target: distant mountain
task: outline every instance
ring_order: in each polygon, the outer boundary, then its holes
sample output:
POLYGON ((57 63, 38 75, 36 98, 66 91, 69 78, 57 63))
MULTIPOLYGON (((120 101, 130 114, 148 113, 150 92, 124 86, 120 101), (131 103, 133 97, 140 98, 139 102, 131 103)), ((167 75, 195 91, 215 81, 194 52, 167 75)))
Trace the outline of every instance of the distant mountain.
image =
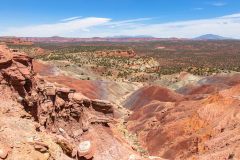
POLYGON ((21 40, 34 42, 38 42, 51 43, 49 42, 56 43, 74 42, 95 42, 99 41, 100 42, 104 41, 113 42, 133 42, 150 41, 158 41, 165 40, 167 39, 160 38, 156 38, 148 36, 142 36, 130 37, 126 36, 112 37, 108 37, 102 38, 102 37, 84 38, 76 38, 53 36, 55 37, 20 37, 21 40))
POLYGON ((154 38, 156 37, 145 35, 129 36, 121 35, 120 35, 119 36, 107 37, 105 38, 154 38))
POLYGON ((223 40, 232 39, 230 38, 224 37, 217 35, 211 34, 208 34, 204 35, 194 38, 194 40, 223 40))

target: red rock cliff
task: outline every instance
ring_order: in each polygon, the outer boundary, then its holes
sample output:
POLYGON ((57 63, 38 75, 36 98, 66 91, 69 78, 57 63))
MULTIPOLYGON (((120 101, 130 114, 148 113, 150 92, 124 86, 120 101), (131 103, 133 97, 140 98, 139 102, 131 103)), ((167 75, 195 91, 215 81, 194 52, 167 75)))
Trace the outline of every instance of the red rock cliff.
POLYGON ((14 159, 18 156, 22 155, 25 159, 29 159, 26 157, 42 157, 39 159, 45 159, 43 155, 48 155, 48 158, 57 159, 93 159, 102 160, 129 159, 129 157, 139 157, 124 140, 113 132, 115 123, 114 116, 115 106, 108 102, 95 99, 90 99, 77 92, 73 89, 67 88, 60 88, 51 83, 49 83, 37 76, 32 69, 32 59, 24 54, 17 51, 11 51, 4 45, 0 45, 0 84, 1 89, 0 104, 5 106, 7 111, 1 112, 0 124, 4 123, 8 129, 3 132, 0 131, 0 159, 14 159), (18 130, 6 123, 9 119, 8 114, 17 119, 15 125, 23 125, 26 118, 26 126, 34 123, 34 127, 29 125, 28 129, 21 130, 22 128, 18 130), (19 139, 23 142, 22 146, 22 153, 15 144, 17 136, 8 136, 10 130, 23 136, 19 139), (46 141, 46 137, 41 140, 33 140, 24 139, 25 134, 41 135, 47 136, 50 140, 46 141), (33 152, 23 152, 27 146, 29 151, 34 150, 33 152), (55 151, 53 148, 57 146, 61 148, 55 151), (12 145, 8 144, 13 141, 12 145), (41 155, 36 154, 41 153, 41 155))

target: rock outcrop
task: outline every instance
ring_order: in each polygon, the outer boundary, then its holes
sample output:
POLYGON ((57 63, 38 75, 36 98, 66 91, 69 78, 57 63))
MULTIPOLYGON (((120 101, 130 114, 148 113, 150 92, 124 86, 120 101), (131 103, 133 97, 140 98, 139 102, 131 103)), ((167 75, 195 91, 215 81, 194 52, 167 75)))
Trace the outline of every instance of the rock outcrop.
POLYGON ((112 131, 112 127, 115 123, 114 114, 116 107, 109 102, 96 99, 90 99, 80 93, 76 93, 74 89, 59 87, 54 84, 47 82, 43 79, 35 74, 32 68, 32 59, 24 54, 17 51, 11 51, 4 45, 0 45, 0 80, 1 94, 0 99, 1 109, 0 115, 4 115, 0 119, 0 127, 3 123, 6 127, 4 132, 0 132, 0 159, 17 159, 17 153, 23 159, 30 159, 27 157, 36 157, 36 159, 94 159, 101 160, 106 159, 110 160, 119 159, 127 159, 132 155, 138 155, 121 137, 117 137, 112 131), (14 123, 9 124, 5 123, 14 118, 14 123), (23 127, 17 131, 16 125, 23 127), (15 144, 18 140, 19 138, 19 144, 15 144), (19 135, 11 135, 15 133, 19 135), (8 135, 7 133, 13 131, 8 135))

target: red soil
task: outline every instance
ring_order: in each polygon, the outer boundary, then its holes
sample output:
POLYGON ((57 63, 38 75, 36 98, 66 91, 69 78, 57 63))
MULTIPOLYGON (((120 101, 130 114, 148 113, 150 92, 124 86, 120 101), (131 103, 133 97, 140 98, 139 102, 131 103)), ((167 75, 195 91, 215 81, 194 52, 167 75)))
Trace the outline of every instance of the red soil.
POLYGON ((172 102, 181 101, 183 98, 183 96, 168 89, 158 86, 146 86, 148 87, 144 87, 138 90, 129 97, 125 102, 124 107, 132 109, 137 109, 149 103, 154 100, 157 100, 165 102, 172 102))
POLYGON ((33 67, 34 71, 38 73, 42 76, 51 76, 55 75, 55 69, 56 71, 55 67, 50 65, 41 63, 37 61, 33 61, 33 67))
POLYGON ((46 77, 45 79, 51 82, 55 82, 59 84, 61 84, 67 86, 71 88, 73 88, 77 91, 82 93, 84 95, 90 98, 95 99, 100 99, 101 97, 101 89, 99 85, 98 86, 97 81, 93 81, 81 80, 76 79, 65 76, 55 76, 53 77, 46 77))
POLYGON ((101 89, 99 84, 98 81, 94 81, 80 80, 62 75, 59 75, 59 73, 56 74, 56 68, 53 66, 46 64, 41 63, 37 61, 33 61, 33 67, 35 71, 36 72, 45 77, 45 79, 49 81, 50 82, 55 83, 55 82, 61 85, 64 85, 68 87, 73 88, 77 91, 90 98, 95 99, 100 99, 101 97, 101 89))

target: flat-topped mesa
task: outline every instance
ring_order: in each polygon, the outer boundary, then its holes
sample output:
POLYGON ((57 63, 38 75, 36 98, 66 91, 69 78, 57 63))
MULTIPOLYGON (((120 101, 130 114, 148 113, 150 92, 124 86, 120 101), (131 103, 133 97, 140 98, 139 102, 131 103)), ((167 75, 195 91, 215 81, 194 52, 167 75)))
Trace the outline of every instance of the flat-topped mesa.
POLYGON ((15 37, 0 37, 0 41, 2 41, 7 44, 14 45, 31 45, 34 43, 30 41, 29 40, 15 37))

